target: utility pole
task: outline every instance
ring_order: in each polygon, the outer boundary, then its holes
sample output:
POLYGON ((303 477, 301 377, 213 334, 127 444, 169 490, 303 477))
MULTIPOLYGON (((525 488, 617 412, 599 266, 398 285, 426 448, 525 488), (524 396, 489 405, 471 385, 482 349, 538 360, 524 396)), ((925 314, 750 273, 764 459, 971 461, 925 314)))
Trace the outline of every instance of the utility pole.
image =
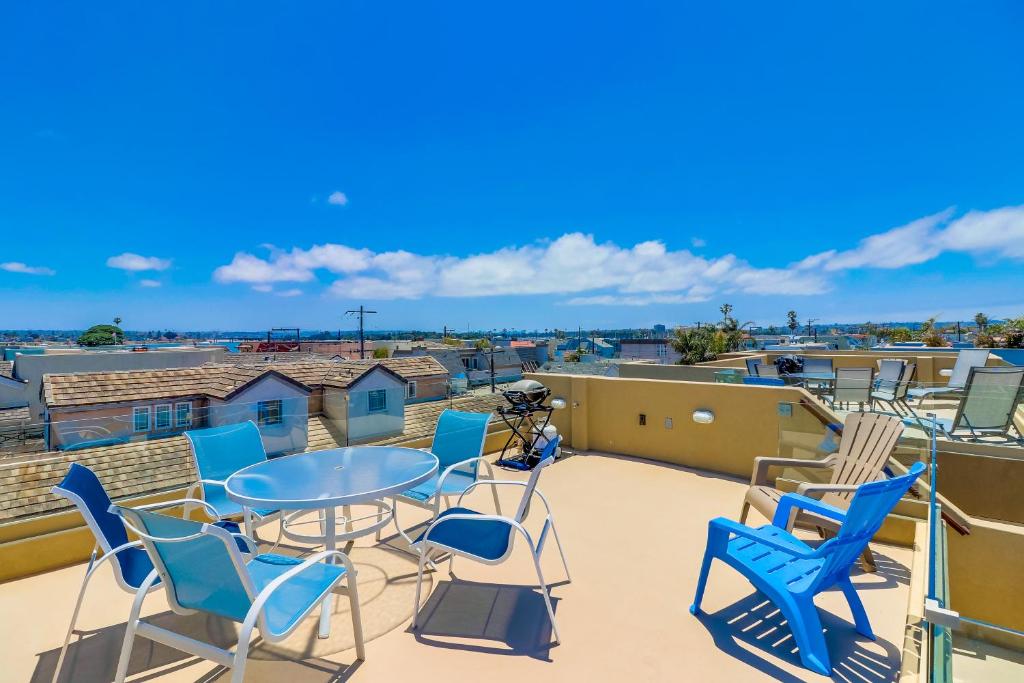
POLYGON ((957 321, 956 325, 957 329, 957 341, 961 343, 961 326, 960 321, 957 321))
POLYGON ((369 310, 365 309, 361 304, 358 310, 347 310, 345 316, 358 314, 359 320, 359 333, 360 355, 360 359, 365 359, 365 336, 364 329, 365 323, 364 319, 366 314, 376 314, 378 311, 369 310))
MULTIPOLYGON (((819 319, 808 318, 807 323, 808 336, 812 336, 812 324, 819 319)), ((813 336, 815 341, 817 341, 817 331, 814 327, 813 336)))

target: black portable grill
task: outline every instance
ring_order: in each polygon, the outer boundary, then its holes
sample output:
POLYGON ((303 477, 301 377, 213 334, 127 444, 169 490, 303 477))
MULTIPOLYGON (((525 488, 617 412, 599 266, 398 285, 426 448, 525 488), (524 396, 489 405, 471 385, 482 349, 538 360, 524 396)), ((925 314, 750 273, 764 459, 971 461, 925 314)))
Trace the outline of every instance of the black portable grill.
POLYGON ((496 465, 517 470, 530 470, 539 463, 541 450, 537 446, 537 442, 543 435, 544 429, 550 421, 554 408, 543 404, 552 391, 540 383, 533 380, 522 380, 513 384, 502 394, 510 406, 499 406, 496 411, 512 432, 505 444, 496 465))

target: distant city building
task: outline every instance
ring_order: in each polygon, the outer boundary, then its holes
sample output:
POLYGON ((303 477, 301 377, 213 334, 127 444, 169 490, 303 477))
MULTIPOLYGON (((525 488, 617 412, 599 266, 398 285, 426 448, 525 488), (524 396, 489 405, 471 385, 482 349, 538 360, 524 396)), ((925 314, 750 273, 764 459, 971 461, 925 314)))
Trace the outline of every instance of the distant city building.
POLYGON ((667 330, 666 326, 662 324, 655 324, 652 328, 653 337, 658 338, 663 338, 666 336, 667 330))

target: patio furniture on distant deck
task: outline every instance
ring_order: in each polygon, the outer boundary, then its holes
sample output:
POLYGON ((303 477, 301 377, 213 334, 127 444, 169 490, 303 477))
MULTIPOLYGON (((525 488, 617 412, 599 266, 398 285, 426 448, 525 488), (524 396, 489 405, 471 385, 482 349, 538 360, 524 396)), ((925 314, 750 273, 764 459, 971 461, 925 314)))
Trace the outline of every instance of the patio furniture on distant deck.
POLYGON ((907 361, 900 359, 882 359, 877 362, 878 368, 878 372, 875 377, 874 388, 892 393, 903 375, 907 361))
POLYGON ((769 362, 758 364, 757 369, 757 374, 761 377, 779 377, 778 367, 773 363, 769 362))
MULTIPOLYGON (((461 496, 480 479, 494 479, 493 467, 483 454, 487 431, 492 415, 488 413, 464 412, 446 408, 439 417, 429 452, 437 457, 439 464, 437 472, 428 480, 395 496, 392 504, 395 526, 398 532, 411 546, 414 541, 401 526, 397 518, 398 500, 432 511, 434 519, 439 515, 442 498, 448 503, 451 496, 461 496), (488 473, 482 478, 479 471, 481 462, 488 473)), ((492 490, 497 513, 502 513, 496 490, 492 490)))
POLYGON ((317 553, 304 560, 270 553, 256 555, 256 543, 250 540, 252 556, 243 557, 232 535, 218 526, 180 519, 143 510, 111 506, 111 510, 121 516, 126 526, 140 537, 156 570, 151 572, 139 588, 128 621, 114 683, 124 683, 135 636, 140 636, 232 669, 231 683, 242 683, 254 627, 258 627, 263 640, 273 643, 283 640, 333 592, 346 592, 350 601, 357 659, 365 659, 355 568, 344 553, 332 550, 317 553), (145 596, 160 575, 166 590, 167 601, 174 613, 188 614, 198 611, 222 617, 242 624, 234 653, 142 620, 140 614, 145 596))
POLYGON ((787 386, 784 380, 778 377, 756 377, 743 377, 743 384, 750 385, 773 386, 787 386))
MULTIPOLYGON (((386 446, 357 446, 298 454, 255 464, 233 474, 225 484, 225 492, 236 504, 246 507, 268 507, 288 511, 282 522, 284 536, 297 542, 323 545, 327 551, 334 551, 340 542, 347 542, 375 532, 391 523, 393 511, 384 500, 398 493, 416 487, 435 476, 438 469, 438 458, 432 454, 416 449, 386 446), (376 508, 367 515, 353 518, 350 507, 358 505, 376 508), (312 511, 317 511, 317 519, 307 521, 300 519, 312 511), (301 526, 316 525, 316 531, 303 532, 301 526), (342 517, 338 518, 336 507, 342 507, 342 517)), ((321 614, 319 638, 328 638, 330 630, 330 608, 327 604, 321 614)))
POLYGON ((802 357, 803 361, 803 373, 833 373, 833 362, 831 358, 809 357, 802 357))
POLYGON ((945 386, 918 387, 909 390, 908 395, 919 401, 935 395, 954 394, 962 392, 967 381, 971 368, 985 367, 990 353, 988 349, 963 349, 959 351, 948 382, 945 386))
POLYGON ((823 675, 830 675, 832 670, 828 649, 814 599, 816 595, 835 586, 841 589, 849 604, 857 633, 871 639, 875 639, 864 607, 850 579, 853 564, 883 523, 886 517, 925 469, 924 463, 917 462, 905 475, 882 481, 867 483, 857 488, 849 507, 844 511, 814 499, 791 493, 782 496, 771 524, 754 529, 722 517, 709 521, 708 540, 690 612, 698 615, 712 560, 717 558, 736 569, 781 610, 792 632, 804 666, 823 675), (813 548, 787 531, 790 519, 796 510, 804 510, 836 521, 840 526, 836 536, 813 548))
MULTIPOLYGON (((60 652, 52 679, 54 683, 58 681, 87 587, 94 573, 108 560, 117 560, 110 563, 117 585, 125 591, 134 594, 142 585, 154 567, 140 541, 129 541, 124 524, 119 517, 109 512, 111 500, 95 473, 87 467, 73 462, 64 479, 50 490, 53 494, 65 497, 75 505, 94 537, 95 543, 78 596, 69 627, 60 652)), ((220 523, 228 531, 238 532, 238 526, 231 523, 220 523)), ((162 507, 181 505, 183 501, 172 501, 156 504, 162 507)), ((159 588, 159 578, 151 584, 150 589, 159 588)))
POLYGON ((225 490, 225 481, 234 473, 248 466, 268 460, 258 427, 251 421, 239 423, 189 431, 185 432, 193 458, 199 481, 188 488, 187 499, 195 498, 197 490, 203 499, 215 512, 215 519, 228 519, 246 515, 245 523, 246 533, 256 537, 255 529, 269 522, 283 519, 278 509, 260 508, 244 511, 243 507, 229 498, 225 490))
POLYGON ((418 623, 423 572, 430 554, 435 551, 450 553, 450 572, 456 554, 487 565, 495 565, 504 562, 511 554, 517 532, 523 536, 530 550, 551 624, 554 642, 560 641, 548 587, 541 571, 540 558, 548 533, 552 533, 561 556, 567 579, 571 581, 564 552, 559 539, 549 503, 536 486, 541 471, 553 462, 560 437, 556 437, 547 443, 540 456, 540 462, 533 470, 527 482, 511 481, 480 480, 471 484, 460 496, 455 506, 441 513, 420 536, 416 541, 420 555, 412 628, 416 629, 418 623), (480 484, 492 486, 523 486, 524 490, 515 516, 511 518, 497 515, 483 514, 461 506, 463 497, 480 484), (536 542, 523 525, 527 517, 533 496, 537 496, 544 506, 546 514, 543 526, 536 542))
POLYGON ((758 366, 762 364, 762 358, 746 358, 745 363, 748 375, 749 376, 754 377, 758 376, 758 366))
POLYGON ((875 401, 888 403, 895 413, 900 414, 899 407, 902 406, 908 413, 912 414, 913 410, 906 400, 909 388, 916 372, 916 363, 900 363, 900 375, 894 384, 887 379, 882 382, 876 381, 876 389, 871 392, 872 408, 875 401))
POLYGON ((940 418, 934 419, 916 416, 914 421, 920 424, 933 423, 950 439, 957 439, 961 430, 969 430, 972 440, 976 440, 981 436, 1000 436, 1010 439, 1009 429, 1017 431, 1019 439, 1024 437, 1014 422, 1017 409, 1024 400, 1024 367, 976 367, 971 369, 955 416, 952 420, 940 418))
POLYGON ((873 368, 837 368, 831 395, 822 396, 834 409, 837 405, 847 405, 857 403, 862 411, 865 403, 870 406, 873 374, 873 368))
MULTIPOLYGON (((838 451, 820 460, 809 460, 773 457, 755 457, 754 471, 741 510, 739 522, 745 523, 751 506, 768 519, 774 518, 784 493, 768 483, 769 467, 832 468, 829 484, 802 483, 797 490, 799 494, 818 498, 832 507, 843 509, 849 507, 853 489, 862 484, 884 478, 883 471, 905 428, 900 418, 879 413, 854 412, 848 415, 844 423, 838 451)), ((794 522, 817 528, 823 533, 838 531, 839 525, 832 518, 804 511, 785 527, 788 532, 794 522)), ((864 571, 874 571, 875 563, 869 547, 865 546, 863 565, 864 571)))

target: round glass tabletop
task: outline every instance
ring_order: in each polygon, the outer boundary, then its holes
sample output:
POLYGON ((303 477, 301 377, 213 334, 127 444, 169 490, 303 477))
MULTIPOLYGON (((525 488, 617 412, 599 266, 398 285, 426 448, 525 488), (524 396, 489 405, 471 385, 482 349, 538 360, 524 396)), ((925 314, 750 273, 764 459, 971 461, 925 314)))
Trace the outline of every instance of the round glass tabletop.
POLYGON ((309 509, 348 505, 380 499, 416 486, 430 479, 438 470, 438 459, 430 453, 414 449, 397 447, 361 446, 298 454, 270 460, 244 468, 227 479, 225 487, 228 496, 237 503, 252 508, 291 510, 309 509))

